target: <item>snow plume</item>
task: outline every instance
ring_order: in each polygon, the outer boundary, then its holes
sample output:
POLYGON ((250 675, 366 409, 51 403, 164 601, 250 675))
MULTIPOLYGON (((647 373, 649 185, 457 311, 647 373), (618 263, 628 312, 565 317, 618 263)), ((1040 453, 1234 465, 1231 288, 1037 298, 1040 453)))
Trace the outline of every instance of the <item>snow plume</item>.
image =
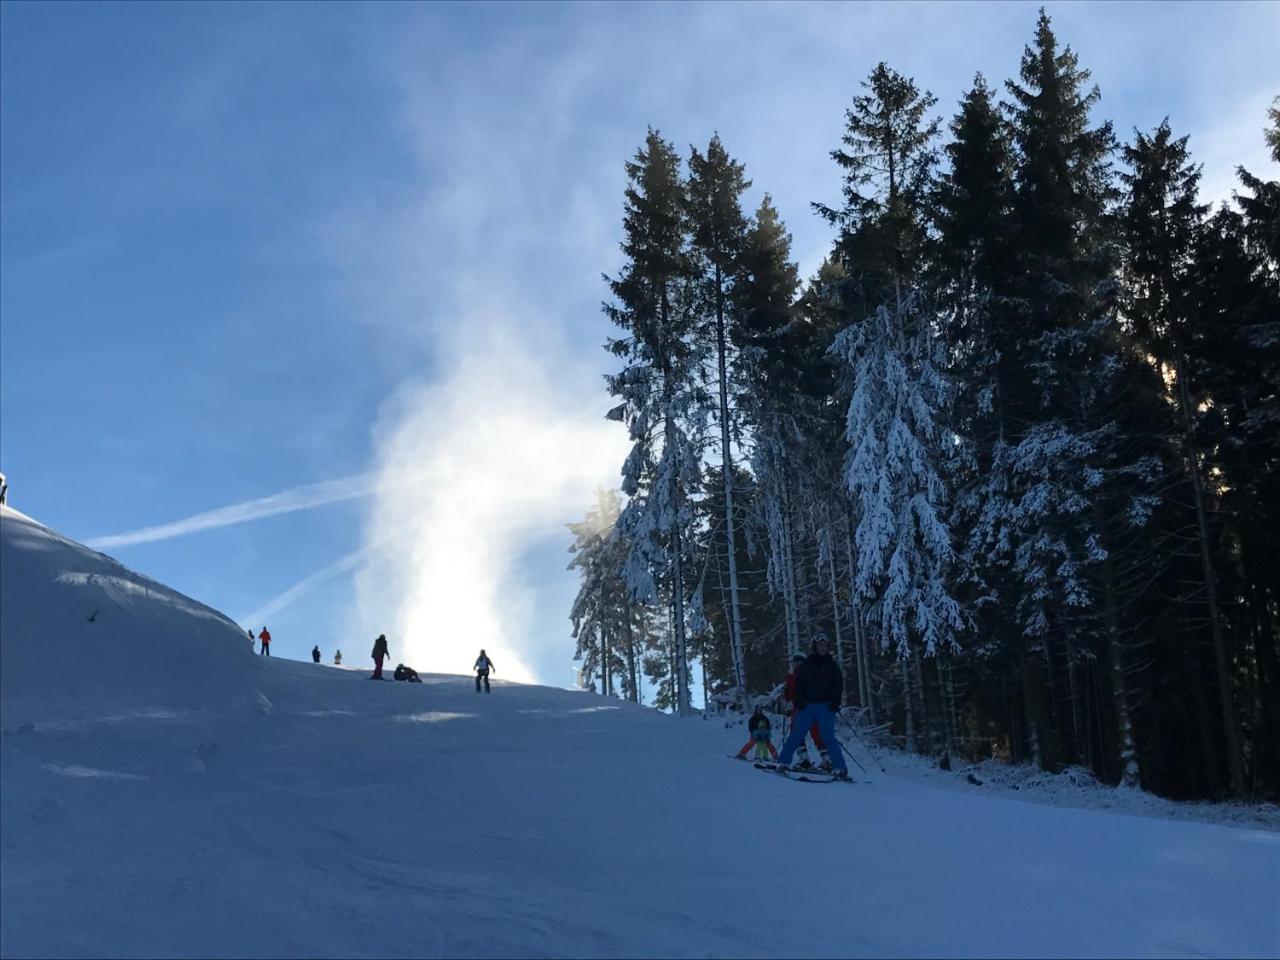
POLYGON ((469 672, 480 647, 492 654, 502 679, 534 680, 540 645, 565 642, 570 627, 565 619, 563 635, 547 636, 533 629, 530 586, 518 562, 521 552, 550 535, 565 539, 564 526, 590 504, 593 489, 615 478, 625 443, 625 433, 603 419, 597 404, 576 402, 555 380, 560 365, 535 355, 525 327, 520 338, 501 317, 489 317, 459 324, 474 335, 453 345, 441 366, 449 372, 441 381, 403 388, 384 419, 389 425, 380 432, 379 483, 366 533, 366 543, 376 545, 356 578, 356 635, 387 633, 394 658, 433 672, 469 672), (424 482, 400 483, 405 475, 426 475, 424 482))

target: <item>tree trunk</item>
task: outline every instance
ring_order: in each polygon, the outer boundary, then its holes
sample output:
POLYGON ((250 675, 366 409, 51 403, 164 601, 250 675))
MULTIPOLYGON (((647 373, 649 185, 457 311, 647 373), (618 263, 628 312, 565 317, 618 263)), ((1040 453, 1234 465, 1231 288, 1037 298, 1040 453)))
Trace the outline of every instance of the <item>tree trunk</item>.
MULTIPOLYGON (((840 623, 840 611, 838 600, 834 559, 834 545, 829 543, 828 550, 830 590, 837 662, 842 672, 846 669, 844 658, 843 644, 840 623)), ((841 706, 847 701, 849 685, 845 683, 841 706)))
POLYGON ((900 655, 898 659, 903 690, 905 717, 905 743, 907 751, 913 753, 917 752, 917 745, 910 676, 905 656, 900 655))
POLYGON ((637 671, 637 656, 630 599, 626 596, 624 591, 623 601, 625 618, 627 666, 630 684, 628 698, 633 702, 639 703, 639 697, 637 671))
POLYGON ((730 628, 731 652, 736 684, 739 689, 739 697, 745 711, 748 707, 744 663, 736 555, 735 520, 733 502, 733 474, 728 409, 726 343, 721 265, 716 263, 717 336, 719 378, 719 396, 723 477, 725 501, 725 525, 727 546, 731 616, 730 628))
POLYGON ((1192 487, 1205 588, 1219 684, 1219 695, 1227 749, 1228 769, 1233 793, 1237 796, 1245 795, 1246 789, 1238 730, 1236 723, 1229 658, 1227 653, 1218 602, 1216 577, 1213 568, 1207 518, 1200 472, 1190 394, 1184 364, 1179 356, 1177 373, 1178 389, 1184 424, 1186 449, 1185 453, 1186 467, 1192 487))

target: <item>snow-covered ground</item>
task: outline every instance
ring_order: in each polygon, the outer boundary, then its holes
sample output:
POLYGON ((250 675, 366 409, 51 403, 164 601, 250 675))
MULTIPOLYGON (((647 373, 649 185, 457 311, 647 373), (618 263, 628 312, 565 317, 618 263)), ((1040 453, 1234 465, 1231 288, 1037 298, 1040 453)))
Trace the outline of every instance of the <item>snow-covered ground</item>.
POLYGON ((366 672, 254 657, 235 623, 5 509, 0 524, 0 949, 4 956, 1111 956, 1275 956, 1280 953, 1280 832, 1057 805, 927 782, 896 761, 870 784, 814 785, 788 782, 726 759, 743 738, 717 722, 682 721, 589 694, 496 682, 491 696, 477 695, 466 677, 427 676, 423 685, 369 682, 366 672))

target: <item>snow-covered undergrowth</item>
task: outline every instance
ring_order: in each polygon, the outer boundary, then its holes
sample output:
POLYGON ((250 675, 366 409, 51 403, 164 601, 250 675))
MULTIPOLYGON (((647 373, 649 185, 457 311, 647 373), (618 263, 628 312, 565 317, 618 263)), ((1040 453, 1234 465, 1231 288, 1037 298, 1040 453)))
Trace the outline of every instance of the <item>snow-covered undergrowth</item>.
POLYGON ((1072 766, 1054 775, 1031 764, 1009 764, 992 758, 979 763, 954 762, 951 771, 940 769, 936 760, 891 749, 878 751, 877 756, 885 769, 893 775, 940 787, 967 792, 984 792, 1025 801, 1113 811, 1133 815, 1226 824, 1280 831, 1280 807, 1271 803, 1224 802, 1220 803, 1173 801, 1142 790, 1126 789, 1101 783, 1086 769, 1072 766))
POLYGON ((1275 893, 1280 887, 1280 833, 1022 802, 975 789, 967 794, 894 774, 851 786, 795 784, 728 760, 740 732, 717 723, 682 722, 630 705, 564 690, 496 683, 492 695, 476 694, 468 678, 434 675, 420 685, 369 682, 363 672, 253 657, 237 628, 213 612, 7 512, 0 518, 4 705, 0 753, 0 953, 6 956, 1273 956, 1280 952, 1275 893))

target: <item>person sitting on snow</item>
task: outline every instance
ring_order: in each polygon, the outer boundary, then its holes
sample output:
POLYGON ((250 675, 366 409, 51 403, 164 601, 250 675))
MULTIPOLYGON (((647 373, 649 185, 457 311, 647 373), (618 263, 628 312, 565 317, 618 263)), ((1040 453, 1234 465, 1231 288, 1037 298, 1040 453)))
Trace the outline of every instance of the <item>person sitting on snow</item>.
POLYGON ((404 681, 418 683, 422 682, 417 672, 411 668, 399 663, 394 672, 394 679, 397 681, 404 681))
POLYGON ((748 723, 750 738, 736 756, 740 759, 745 759, 746 755, 754 744, 756 753, 755 758, 759 762, 767 757, 776 758, 777 752, 771 741, 771 723, 763 711, 763 707, 757 705, 748 723))

